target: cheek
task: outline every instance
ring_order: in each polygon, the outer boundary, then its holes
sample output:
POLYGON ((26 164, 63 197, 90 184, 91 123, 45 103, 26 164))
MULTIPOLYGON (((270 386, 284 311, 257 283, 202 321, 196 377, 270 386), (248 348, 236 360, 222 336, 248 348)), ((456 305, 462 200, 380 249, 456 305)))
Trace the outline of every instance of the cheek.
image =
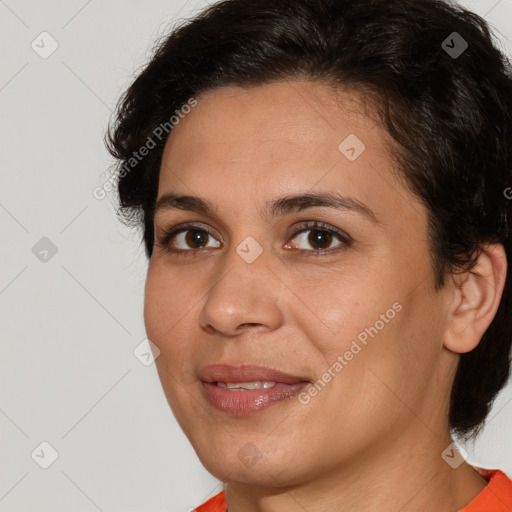
POLYGON ((169 299, 169 294, 164 292, 164 288, 159 281, 155 272, 150 270, 146 279, 144 299, 144 323, 148 337, 160 347, 158 341, 169 327, 169 319, 165 311, 169 309, 166 303, 169 299))
POLYGON ((198 335, 197 318, 203 294, 190 285, 190 280, 186 279, 162 265, 155 264, 148 269, 145 287, 144 306, 144 321, 147 337, 160 349, 160 355, 156 361, 161 380, 169 400, 174 393, 181 393, 178 381, 182 383, 196 383, 195 374, 191 365, 194 361, 195 341, 198 335))
POLYGON ((359 377, 364 384, 359 395, 361 399, 361 408, 364 402, 369 409, 378 407, 389 412, 390 417, 395 416, 407 420, 410 415, 409 408, 417 412, 427 403, 434 375, 438 366, 442 347, 440 343, 439 328, 430 322, 430 329, 424 319, 431 319, 436 306, 426 299, 427 290, 423 290, 422 299, 410 295, 400 300, 401 310, 381 329, 382 323, 373 321, 372 328, 364 331, 368 335, 366 344, 359 355, 361 365, 359 377))
MULTIPOLYGON (((388 330, 388 324, 383 324, 379 317, 391 308, 394 302, 390 296, 380 293, 376 288, 363 280, 361 276, 344 277, 337 276, 322 280, 322 286, 318 288, 318 283, 311 285, 310 290, 301 289, 297 294, 303 298, 301 306, 296 310, 295 321, 300 328, 305 334, 307 339, 314 343, 316 349, 320 352, 330 361, 334 360, 352 347, 352 343, 355 339, 363 348, 365 343, 376 331, 374 324, 379 321, 378 333, 388 330), (304 311, 304 305, 309 311, 304 311)), ((394 320, 386 317, 390 325, 394 320)))
POLYGON ((148 338, 159 348, 160 354, 155 362, 164 393, 172 411, 182 428, 186 429, 187 409, 193 408, 194 404, 190 402, 189 394, 184 392, 183 383, 194 380, 192 372, 184 362, 189 360, 190 343, 188 341, 193 334, 185 332, 187 324, 185 317, 187 313, 193 313, 191 306, 183 297, 183 287, 180 282, 163 269, 150 265, 146 280, 144 302, 144 322, 148 338))
POLYGON ((174 332, 178 329, 183 327, 181 322, 189 311, 194 302, 186 293, 187 289, 177 275, 176 278, 172 272, 167 271, 160 265, 154 264, 150 264, 146 278, 144 300, 144 321, 148 337, 153 340, 152 337, 156 340, 163 340, 172 338, 174 332))
POLYGON ((417 290, 414 295, 403 290, 409 289, 389 269, 387 273, 381 271, 378 277, 374 274, 346 276, 342 279, 324 279, 321 293, 311 287, 308 293, 305 286, 299 291, 312 314, 304 315, 304 305, 295 310, 294 320, 311 344, 308 360, 315 362, 314 367, 320 378, 323 374, 332 384, 330 389, 343 401, 343 397, 361 397, 369 409, 375 406, 375 401, 393 399, 392 394, 379 377, 396 392, 403 386, 405 395, 413 397, 416 392, 410 382, 416 382, 419 390, 428 380, 438 353, 435 340, 438 333, 427 329, 418 329, 418 325, 425 326, 426 318, 432 318, 432 306, 426 299, 427 290, 417 290), (323 372, 334 374, 332 378, 323 372))

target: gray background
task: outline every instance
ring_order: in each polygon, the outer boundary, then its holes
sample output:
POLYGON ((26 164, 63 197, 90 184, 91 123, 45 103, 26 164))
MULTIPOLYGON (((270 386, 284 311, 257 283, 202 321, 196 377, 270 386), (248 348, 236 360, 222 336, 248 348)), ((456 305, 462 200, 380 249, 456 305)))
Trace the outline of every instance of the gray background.
MULTIPOLYGON (((123 1, 119 0, 27 1, 0 1, 0 223, 2 238, 0 273, 0 309, 2 332, 0 357, 0 511, 187 511, 221 490, 219 482, 205 471, 170 412, 153 365, 144 365, 143 289, 147 263, 136 231, 129 232, 117 221, 110 197, 98 201, 92 191, 104 183, 111 161, 101 140, 117 98, 145 63, 156 38, 167 31, 175 20, 192 15, 208 2, 176 0, 123 1), (40 55, 51 50, 54 43, 58 49, 45 59, 40 55)), ((484 432, 475 444, 465 445, 471 463, 490 468, 501 468, 512 476, 512 448, 509 434, 512 423, 512 390, 509 384, 497 399, 484 432)), ((512 52, 512 0, 467 0, 461 3, 492 22, 504 51, 512 52)))

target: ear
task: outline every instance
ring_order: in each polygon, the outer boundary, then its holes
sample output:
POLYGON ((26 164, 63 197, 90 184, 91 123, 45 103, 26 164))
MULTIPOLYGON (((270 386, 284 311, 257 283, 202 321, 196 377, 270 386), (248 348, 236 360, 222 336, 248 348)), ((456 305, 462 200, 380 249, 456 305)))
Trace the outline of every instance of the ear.
POLYGON ((505 251, 502 244, 486 244, 481 246, 481 252, 476 264, 471 270, 453 276, 454 280, 454 296, 449 313, 448 324, 443 340, 445 347, 455 353, 465 353, 475 349, 494 317, 499 306, 505 284, 507 269, 507 261, 505 251))

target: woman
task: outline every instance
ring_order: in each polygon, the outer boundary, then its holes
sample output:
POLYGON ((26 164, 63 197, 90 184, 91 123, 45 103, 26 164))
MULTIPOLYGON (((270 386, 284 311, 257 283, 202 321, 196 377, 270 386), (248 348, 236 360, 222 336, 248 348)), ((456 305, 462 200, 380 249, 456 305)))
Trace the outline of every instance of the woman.
POLYGON ((452 440, 452 434, 468 439, 479 433, 493 400, 509 377, 512 331, 510 262, 512 203, 506 192, 512 183, 512 80, 505 57, 494 47, 485 21, 464 9, 436 0, 222 0, 174 30, 157 48, 148 66, 125 93, 107 137, 108 150, 116 157, 120 211, 129 225, 142 225, 149 264, 145 293, 144 319, 148 336, 161 353, 155 361, 169 405, 206 469, 225 484, 223 491, 196 510, 240 512, 358 510, 463 512, 512 510, 512 482, 504 472, 471 467, 452 440))

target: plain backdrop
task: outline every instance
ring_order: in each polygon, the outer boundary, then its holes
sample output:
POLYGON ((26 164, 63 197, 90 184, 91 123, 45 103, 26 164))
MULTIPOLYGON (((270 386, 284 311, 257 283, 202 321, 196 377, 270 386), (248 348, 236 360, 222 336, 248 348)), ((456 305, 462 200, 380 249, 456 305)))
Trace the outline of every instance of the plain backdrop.
MULTIPOLYGON (((137 231, 126 230, 118 221, 111 199, 95 199, 93 189, 103 183, 112 162, 103 145, 103 135, 116 101, 148 59, 153 44, 176 20, 196 14, 208 2, 179 0, 78 0, 58 1, 0 0, 0 225, 2 237, 0 269, 0 311, 2 327, 0 353, 0 511, 187 511, 221 490, 219 482, 206 472, 170 412, 153 365, 144 365, 143 289, 147 264, 137 231)), ((488 468, 501 468, 512 476, 512 449, 510 433, 512 422, 512 390, 510 384, 498 397, 484 431, 476 443, 465 446, 471 463, 488 468)), ((468 0, 461 3, 486 18, 495 29, 503 50, 512 53, 512 0, 468 0)))

